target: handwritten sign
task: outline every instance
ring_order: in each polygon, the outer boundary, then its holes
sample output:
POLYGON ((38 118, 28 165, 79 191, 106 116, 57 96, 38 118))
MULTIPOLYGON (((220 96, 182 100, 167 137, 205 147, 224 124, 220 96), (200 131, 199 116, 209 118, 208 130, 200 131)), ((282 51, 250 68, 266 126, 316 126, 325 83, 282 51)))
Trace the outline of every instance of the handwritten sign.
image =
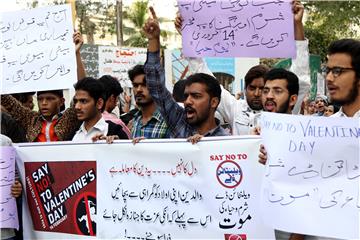
POLYGON ((99 76, 99 50, 98 52, 99 47, 98 45, 84 44, 83 45, 81 49, 81 57, 83 61, 85 68, 87 76, 95 78, 98 78, 99 76))
POLYGON ((1 146, 0 149, 0 209, 0 228, 14 228, 18 229, 19 227, 18 217, 16 203, 15 198, 11 194, 11 187, 15 180, 15 150, 13 147, 5 146, 1 146))
POLYGON ((273 228, 289 232, 295 232, 310 235, 348 239, 359 239, 359 211, 360 207, 359 182, 360 173, 359 168, 360 156, 359 148, 360 128, 358 119, 313 117, 296 116, 268 113, 263 113, 261 121, 261 132, 268 155, 264 184, 262 192, 262 204, 265 222, 270 224, 273 228))
MULTIPOLYGON (((91 159, 96 161, 96 191, 85 217, 75 214, 75 208, 67 208, 67 219, 54 226, 52 230, 46 229, 34 229, 30 220, 24 222, 24 237, 35 238, 63 238, 70 235, 64 235, 60 229, 71 221, 79 221, 74 226, 83 226, 84 231, 71 235, 72 239, 94 236, 99 239, 188 239, 192 238, 213 239, 240 239, 269 239, 273 238, 274 232, 263 224, 259 213, 261 178, 265 168, 256 162, 260 139, 256 136, 251 138, 234 137, 230 138, 212 138, 209 142, 206 138, 197 145, 189 144, 185 139, 169 140, 147 140, 135 145, 128 141, 118 141, 111 145, 102 143, 98 144, 87 144, 59 143, 48 145, 17 146, 17 152, 21 160, 31 167, 26 175, 34 179, 33 172, 46 178, 45 169, 50 169, 54 177, 63 171, 55 166, 69 162, 76 163, 76 158, 81 164, 83 159, 91 159), (59 151, 65 153, 60 156, 59 151)), ((55 199, 65 188, 55 180, 51 185, 55 199)), ((66 179, 76 179, 84 174, 74 170, 66 172, 66 179)), ((40 215, 34 207, 25 207, 24 219, 31 214, 40 215)), ((46 198, 46 189, 39 194, 46 198)), ((78 190, 79 194, 88 191, 78 190)), ((29 197, 28 185, 26 191, 29 197)))
POLYGON ((128 71, 133 67, 138 64, 144 64, 146 60, 146 56, 147 50, 144 48, 122 48, 107 46, 99 46, 99 75, 110 75, 116 77, 120 82, 123 87, 128 87, 132 88, 132 84, 128 77, 128 71))
POLYGON ((70 88, 76 80, 76 64, 75 51, 72 36, 73 30, 72 25, 70 5, 59 5, 56 6, 31 10, 1 13, 0 18, 0 50, 1 80, 2 86, 1 93, 11 93, 43 90, 60 89, 70 88))
POLYGON ((178 0, 178 5, 180 9, 181 15, 184 19, 182 28, 183 50, 185 56, 194 57, 214 57, 291 57, 295 56, 295 49, 293 19, 290 0, 276 0, 272 1, 258 0, 237 1, 221 0, 204 1, 192 0, 178 0))

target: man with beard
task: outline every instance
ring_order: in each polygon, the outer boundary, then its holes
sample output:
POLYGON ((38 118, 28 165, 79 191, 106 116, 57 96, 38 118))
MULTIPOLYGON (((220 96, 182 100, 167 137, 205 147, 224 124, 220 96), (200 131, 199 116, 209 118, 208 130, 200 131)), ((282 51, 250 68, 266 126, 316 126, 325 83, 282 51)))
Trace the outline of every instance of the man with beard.
MULTIPOLYGON (((265 76, 265 80, 266 82, 262 94, 262 102, 264 111, 277 113, 281 113, 292 114, 291 112, 297 101, 299 88, 299 80, 297 76, 293 73, 284 69, 279 68, 270 70, 265 76)), ((259 163, 265 164, 267 159, 267 154, 263 144, 260 145, 259 163)), ((261 130, 257 128, 255 130, 255 134, 259 135, 261 130)))
MULTIPOLYGON (((360 82, 360 41, 349 39, 344 39, 333 42, 328 49, 328 61, 325 70, 327 86, 331 101, 341 106, 341 109, 336 113, 331 116, 334 117, 349 117, 360 118, 360 98, 359 94, 360 82)), ((290 239, 294 238, 303 240, 310 239, 315 240, 336 239, 332 238, 315 236, 310 236, 298 234, 292 234, 276 230, 276 239, 290 239)), ((263 145, 260 149, 259 160, 261 163, 265 164, 267 160, 267 153, 263 145)))
POLYGON ((360 41, 351 39, 342 39, 332 43, 328 50, 328 61, 325 70, 327 86, 331 102, 341 106, 340 110, 332 116, 335 117, 351 117, 360 118, 360 97, 359 93, 360 83, 360 41))
POLYGON ((134 115, 133 126, 131 130, 132 136, 134 138, 169 138, 170 134, 167 125, 153 99, 150 94, 148 89, 146 85, 146 81, 144 69, 144 65, 137 65, 128 72, 129 77, 132 82, 133 86, 134 95, 136 104, 140 110, 134 115))
MULTIPOLYGON (((292 111, 296 103, 298 98, 299 86, 299 80, 297 76, 293 73, 284 69, 277 68, 269 71, 264 77, 265 81, 265 85, 262 94, 262 102, 264 111, 278 113, 292 114, 292 111)), ((277 230, 275 230, 276 239, 303 240, 303 235, 294 233, 290 233, 277 230)), ((264 145, 261 144, 260 148, 259 161, 260 163, 265 164, 267 159, 266 149, 265 151, 264 145)))
POLYGON ((284 69, 279 68, 270 70, 265 76, 265 84, 262 95, 262 102, 264 110, 269 112, 284 113, 291 114, 294 107, 297 101, 299 89, 299 80, 297 76, 293 73, 284 69))
POLYGON ((153 17, 148 19, 143 28, 145 34, 149 40, 148 47, 147 60, 145 66, 146 82, 151 95, 156 103, 159 107, 161 112, 169 127, 172 137, 177 138, 187 138, 197 134, 204 136, 224 136, 229 134, 219 125, 214 116, 217 107, 220 101, 221 91, 220 85, 216 79, 209 75, 202 73, 192 75, 186 79, 184 95, 185 93, 184 109, 173 99, 172 94, 165 88, 165 74, 160 62, 160 26, 154 10, 151 6, 150 8, 153 17))

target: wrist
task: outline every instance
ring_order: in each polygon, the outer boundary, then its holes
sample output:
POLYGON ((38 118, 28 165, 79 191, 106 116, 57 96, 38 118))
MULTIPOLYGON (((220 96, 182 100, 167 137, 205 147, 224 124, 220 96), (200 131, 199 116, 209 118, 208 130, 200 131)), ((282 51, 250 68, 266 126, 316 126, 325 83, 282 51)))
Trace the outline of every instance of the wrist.
POLYGON ((148 50, 151 52, 155 52, 159 50, 160 48, 160 39, 158 38, 151 38, 153 39, 149 39, 148 46, 148 50))

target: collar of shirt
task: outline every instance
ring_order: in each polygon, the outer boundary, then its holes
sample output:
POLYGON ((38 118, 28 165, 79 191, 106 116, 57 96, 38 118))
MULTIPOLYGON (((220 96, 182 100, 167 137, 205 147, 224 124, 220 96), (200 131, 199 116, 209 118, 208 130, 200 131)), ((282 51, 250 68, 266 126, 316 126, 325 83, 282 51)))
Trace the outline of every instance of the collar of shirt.
MULTIPOLYGON (((48 122, 51 122, 56 119, 58 119, 64 114, 61 112, 57 114, 52 117, 51 121, 48 122)), ((40 115, 40 116, 43 121, 47 121, 43 115, 40 115)))
POLYGON ((243 101, 244 107, 245 110, 246 108, 246 112, 256 114, 261 113, 261 110, 254 110, 251 108, 250 107, 248 104, 247 100, 246 99, 243 101))
MULTIPOLYGON (((159 109, 157 107, 156 109, 152 115, 152 116, 150 120, 147 122, 151 121, 151 119, 153 119, 157 120, 158 122, 161 121, 162 121, 162 116, 159 109)), ((135 119, 137 120, 142 118, 142 111, 137 111, 139 112, 135 113, 134 118, 135 119)))
POLYGON ((88 131, 85 129, 84 122, 81 125, 79 129, 76 133, 73 139, 73 140, 77 141, 84 140, 91 140, 92 137, 96 135, 94 134, 101 133, 105 135, 106 135, 108 131, 108 124, 102 116, 99 121, 88 131))
POLYGON ((217 119, 215 119, 217 126, 214 128, 210 130, 204 134, 203 135, 204 137, 215 136, 226 136, 231 135, 225 131, 226 130, 222 128, 220 124, 220 121, 217 119))
MULTIPOLYGON (((332 115, 330 116, 333 117, 349 117, 343 112, 343 108, 341 107, 339 111, 332 115)), ((353 118, 360 118, 360 110, 359 110, 354 114, 353 118)))

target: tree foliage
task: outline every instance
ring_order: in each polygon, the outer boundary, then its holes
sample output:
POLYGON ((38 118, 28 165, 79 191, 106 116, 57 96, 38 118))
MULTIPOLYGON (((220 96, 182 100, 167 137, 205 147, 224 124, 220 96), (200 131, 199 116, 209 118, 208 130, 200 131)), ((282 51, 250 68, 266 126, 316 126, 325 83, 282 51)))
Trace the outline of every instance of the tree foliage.
POLYGON ((79 31, 87 36, 88 43, 94 44, 94 34, 100 34, 100 38, 104 38, 108 34, 113 35, 116 31, 116 11, 115 6, 112 2, 85 0, 80 1, 76 1, 76 10, 77 16, 79 23, 79 31))
POLYGON ((125 8, 124 15, 124 20, 123 29, 124 35, 130 36, 124 41, 124 45, 136 47, 147 47, 147 39, 142 29, 145 23, 148 16, 148 0, 139 0, 132 3, 130 7, 125 8))
MULTIPOLYGON (((146 21, 149 16, 148 9, 149 9, 148 4, 149 0, 138 0, 133 2, 131 6, 125 8, 125 10, 123 13, 124 20, 123 29, 124 35, 129 37, 124 41, 124 45, 132 47, 147 47, 148 41, 142 29, 146 21)), ((173 33, 162 29, 161 33, 161 37, 166 38, 173 33)), ((163 18, 158 18, 159 22, 164 22, 170 20, 163 18)))
POLYGON ((307 20, 305 24, 305 31, 306 37, 310 40, 309 45, 311 53, 320 55, 324 61, 326 56, 327 48, 332 41, 343 38, 359 38, 360 26, 360 5, 358 1, 312 1, 304 4, 308 14, 307 20))

